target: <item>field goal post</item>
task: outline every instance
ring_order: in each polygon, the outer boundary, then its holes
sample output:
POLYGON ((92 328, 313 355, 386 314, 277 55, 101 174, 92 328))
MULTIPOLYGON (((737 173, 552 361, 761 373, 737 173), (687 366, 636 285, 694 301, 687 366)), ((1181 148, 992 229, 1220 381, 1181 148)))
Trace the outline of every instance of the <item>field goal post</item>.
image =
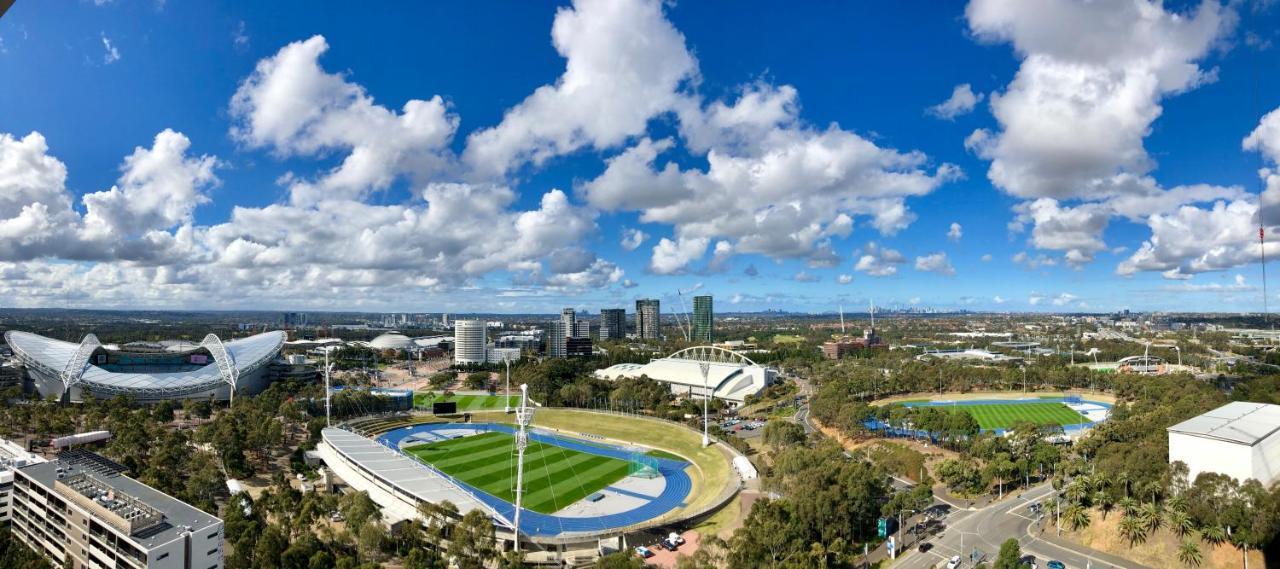
POLYGON ((659 472, 657 459, 642 452, 638 451, 633 451, 630 456, 627 476, 648 479, 657 478, 660 474, 659 472))

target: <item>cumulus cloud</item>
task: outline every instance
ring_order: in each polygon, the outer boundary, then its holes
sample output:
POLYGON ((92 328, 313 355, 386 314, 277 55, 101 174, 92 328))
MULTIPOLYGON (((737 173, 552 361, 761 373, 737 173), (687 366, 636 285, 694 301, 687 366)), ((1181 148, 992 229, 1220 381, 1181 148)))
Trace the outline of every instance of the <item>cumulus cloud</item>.
POLYGON ((865 245, 862 256, 860 256, 855 266, 855 270, 865 272, 871 276, 880 277, 892 276, 897 273, 897 265, 905 263, 906 259, 899 251, 883 247, 874 242, 870 242, 865 245))
POLYGON ((687 266, 703 257, 711 240, 704 238, 681 238, 674 240, 663 238, 653 248, 649 269, 656 274, 676 274, 685 271, 687 266))
POLYGON ((985 95, 981 93, 974 93, 970 84, 966 83, 956 86, 948 99, 927 109, 929 115, 948 120, 952 120, 957 117, 972 112, 978 103, 984 99, 985 95))
POLYGON ((987 176, 998 189, 1027 201, 1016 210, 1022 223, 1035 223, 1031 241, 1034 247, 1062 251, 1069 265, 1079 267, 1107 248, 1101 237, 1111 216, 1121 216, 1142 223, 1151 215, 1168 213, 1191 203, 1239 197, 1241 190, 1204 185, 1164 189, 1148 175, 1156 166, 1143 145, 1154 121, 1163 113, 1162 100, 1215 80, 1215 69, 1202 67, 1202 62, 1236 23, 1234 8, 1209 0, 1187 13, 1169 11, 1156 1, 1078 3, 1068 0, 973 0, 965 10, 970 29, 982 41, 1011 44, 1021 59, 1019 71, 1003 92, 991 94, 991 108, 1000 127, 997 131, 977 130, 967 138, 966 147, 991 163, 987 176), (1065 214, 1066 219, 1051 217, 1054 212, 1065 214), (1040 223, 1053 223, 1041 230, 1040 223))
POLYGON ((458 117, 450 113, 441 97, 409 100, 398 113, 375 103, 362 86, 347 81, 344 75, 326 72, 319 64, 319 57, 330 48, 325 38, 319 35, 286 45, 274 55, 259 61, 253 73, 240 84, 231 101, 230 110, 235 122, 230 134, 247 147, 269 149, 283 157, 317 157, 333 152, 346 152, 341 164, 313 179, 295 178, 290 180, 291 201, 302 206, 324 199, 360 199, 373 190, 384 189, 401 176, 409 176, 414 182, 425 183, 447 168, 452 158, 448 146, 458 125, 458 117))
POLYGON ((950 223, 949 229, 947 233, 947 238, 952 241, 959 241, 963 236, 963 229, 961 225, 956 222, 950 223))
POLYGON ((937 252, 923 256, 919 256, 915 258, 915 268, 917 271, 938 273, 942 275, 951 276, 955 276, 955 270, 945 252, 937 252))
POLYGON ((641 246, 648 237, 646 233, 638 229, 632 228, 624 228, 622 234, 622 239, 620 244, 626 251, 633 251, 641 246))
POLYGON ((553 46, 566 61, 565 73, 553 84, 541 86, 522 102, 507 111, 499 125, 477 131, 468 137, 464 160, 477 171, 501 176, 527 162, 537 165, 554 156, 566 154, 585 147, 608 149, 644 132, 651 117, 674 109, 681 97, 677 88, 696 73, 696 61, 685 47, 683 35, 663 16, 663 3, 658 0, 577 0, 572 7, 558 9, 552 29, 553 46))
POLYGON ((103 33, 99 35, 104 49, 104 53, 102 60, 104 65, 109 65, 120 60, 121 56, 118 49, 106 35, 103 33))

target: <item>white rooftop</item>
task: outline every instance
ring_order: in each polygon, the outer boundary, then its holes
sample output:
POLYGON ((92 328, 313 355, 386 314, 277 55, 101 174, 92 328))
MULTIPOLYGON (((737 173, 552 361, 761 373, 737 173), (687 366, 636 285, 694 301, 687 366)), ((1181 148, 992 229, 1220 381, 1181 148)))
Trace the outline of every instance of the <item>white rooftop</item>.
POLYGON ((1252 446, 1280 431, 1280 405, 1246 402, 1233 402, 1168 428, 1167 431, 1203 437, 1252 446))

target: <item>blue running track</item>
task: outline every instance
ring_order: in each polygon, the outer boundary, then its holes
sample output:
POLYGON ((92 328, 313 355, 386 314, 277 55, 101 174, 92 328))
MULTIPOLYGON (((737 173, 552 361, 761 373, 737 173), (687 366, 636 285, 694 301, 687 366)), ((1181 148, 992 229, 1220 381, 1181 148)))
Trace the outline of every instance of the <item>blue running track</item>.
MULTIPOLYGON (((687 462, 655 457, 659 473, 665 478, 666 483, 661 495, 653 497, 607 488, 618 493, 649 500, 643 505, 625 512, 589 517, 564 517, 525 510, 521 513, 520 532, 530 535, 552 537, 568 533, 601 531, 633 525, 651 520, 683 505, 691 490, 691 480, 686 472, 687 462)), ((480 431, 493 431, 514 434, 513 426, 498 424, 463 424, 435 423, 419 425, 397 429, 379 436, 377 442, 394 449, 399 449, 401 441, 415 435, 446 438, 434 432, 453 429, 468 428, 480 431)), ((529 438, 538 442, 581 452, 631 461, 632 451, 599 442, 583 443, 561 437, 534 432, 529 432, 529 438)), ((479 500, 490 506, 506 519, 514 519, 514 505, 458 480, 459 485, 479 500)))

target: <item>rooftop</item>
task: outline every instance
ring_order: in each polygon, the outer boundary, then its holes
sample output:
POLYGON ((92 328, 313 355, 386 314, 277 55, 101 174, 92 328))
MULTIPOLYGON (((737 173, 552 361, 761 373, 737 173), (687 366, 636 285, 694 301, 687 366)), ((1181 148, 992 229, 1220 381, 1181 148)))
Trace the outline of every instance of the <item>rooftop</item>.
POLYGON ((1252 446, 1280 431, 1280 405, 1246 402, 1233 402, 1168 428, 1172 432, 1203 437, 1252 446))
POLYGON ((129 477, 101 468, 101 464, 83 457, 75 457, 26 466, 20 471, 49 490, 66 496, 82 506, 87 499, 124 521, 134 541, 142 547, 149 550, 179 538, 188 530, 198 532, 220 524, 221 520, 129 477), (79 495, 80 500, 69 494, 79 495))

